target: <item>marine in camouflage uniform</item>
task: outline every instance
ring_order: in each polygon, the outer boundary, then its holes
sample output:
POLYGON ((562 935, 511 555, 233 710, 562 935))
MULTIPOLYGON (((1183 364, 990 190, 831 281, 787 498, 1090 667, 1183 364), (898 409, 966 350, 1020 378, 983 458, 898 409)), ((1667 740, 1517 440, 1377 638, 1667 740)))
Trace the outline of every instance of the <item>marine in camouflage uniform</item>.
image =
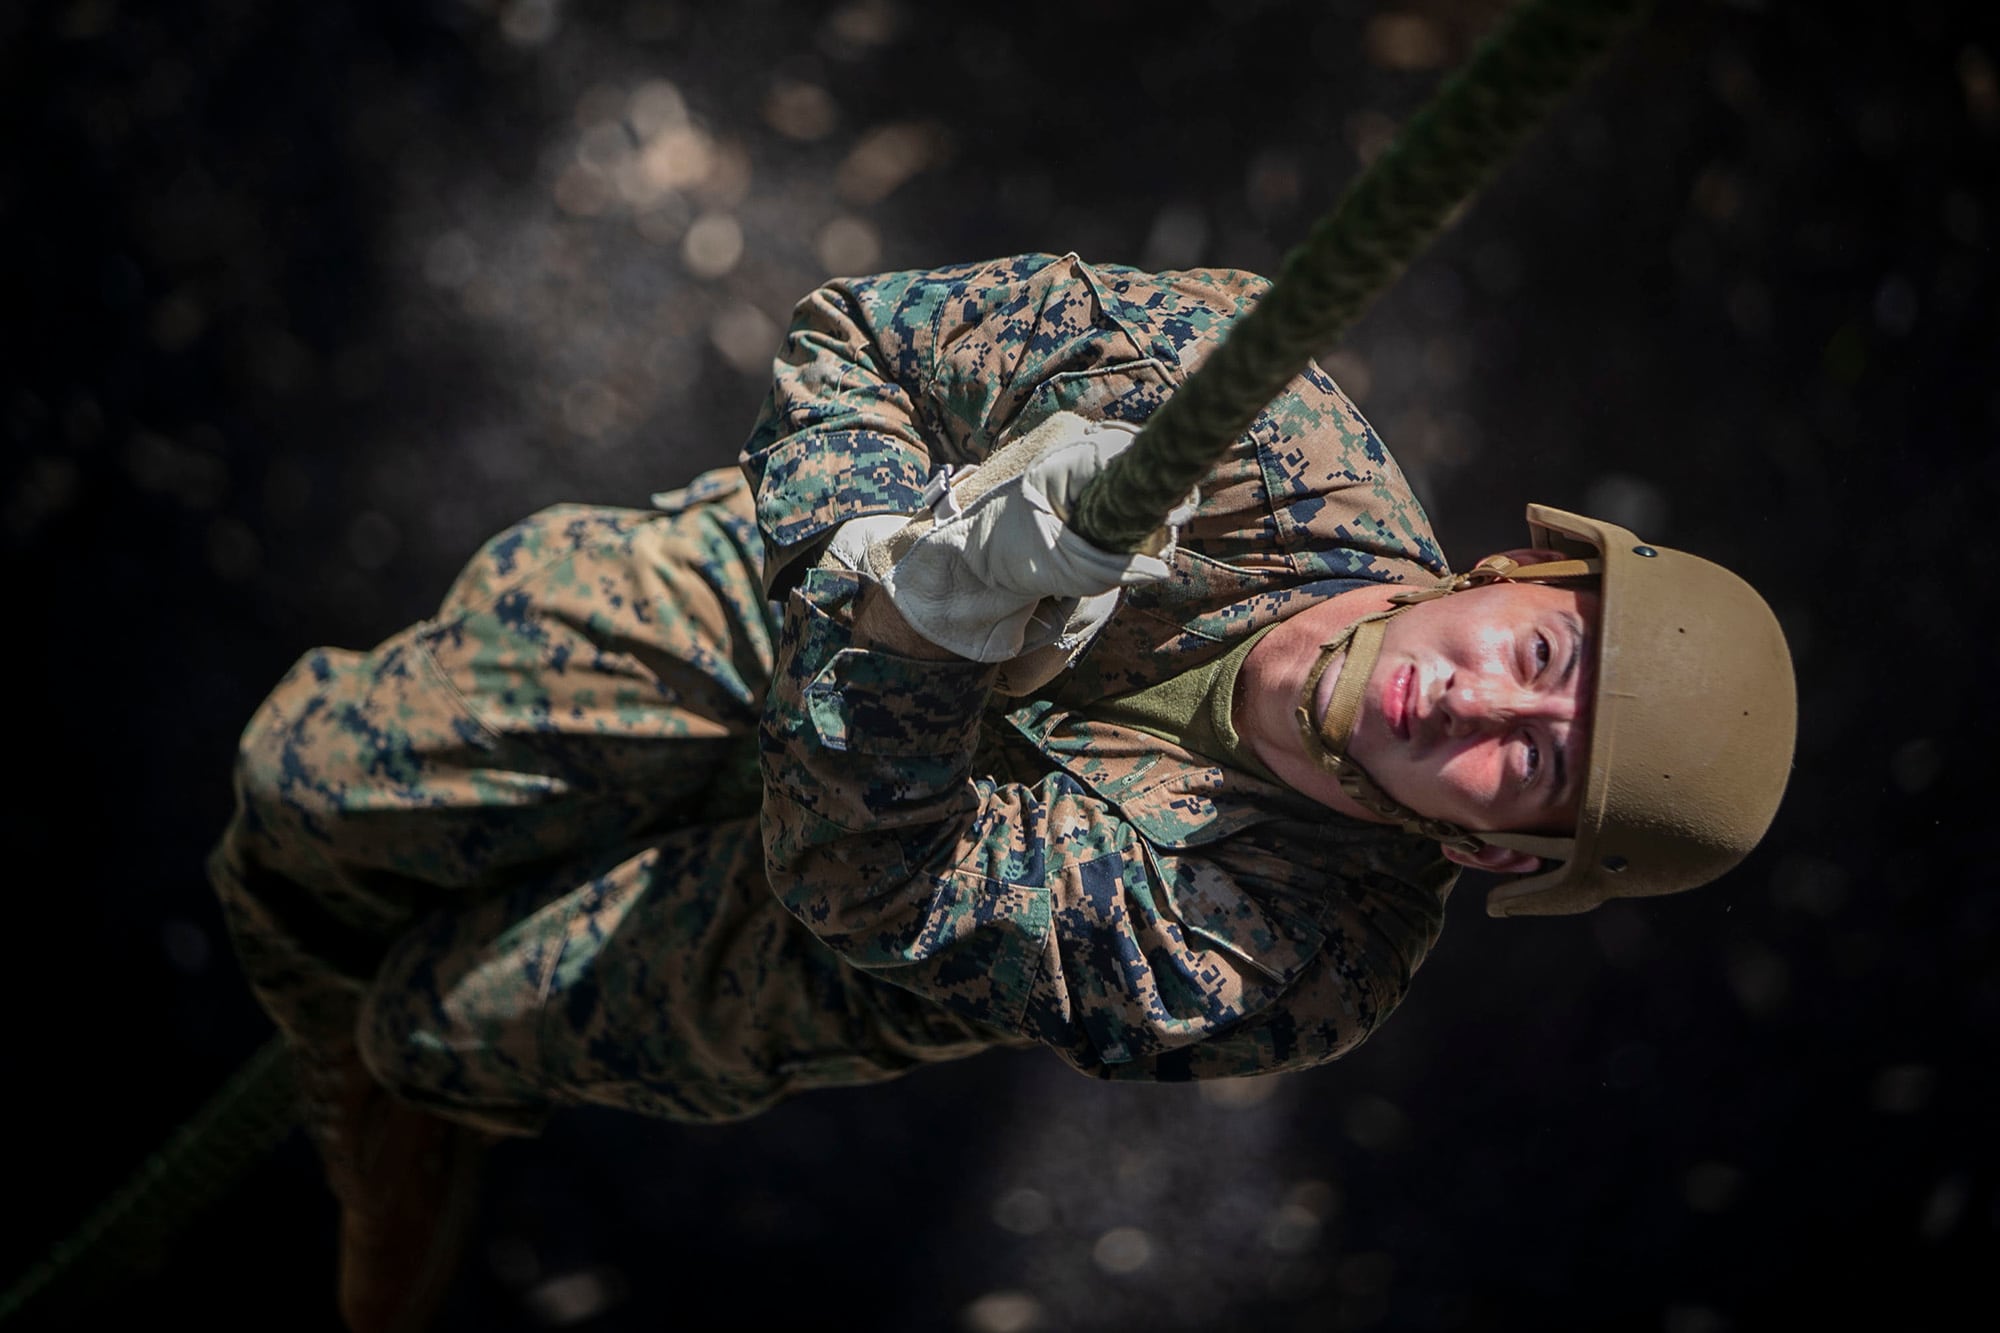
POLYGON ((1294 382, 1208 476, 1162 582, 1133 588, 1074 667, 1028 698, 997 695, 993 665, 890 654, 856 630, 859 576, 817 559, 830 531, 857 515, 914 513, 940 464, 967 465, 1058 411, 1138 423, 1175 389, 1268 284, 1221 269, 1163 274, 1035 256, 832 283, 801 303, 741 469, 708 473, 644 511, 559 505, 488 542, 431 617, 365 654, 321 648, 295 665, 250 723, 240 751, 238 811, 211 864, 251 984, 287 1035, 310 1051, 359 1037, 368 1064, 404 1098, 501 1130, 530 1131, 556 1106, 589 1101, 690 1121, 741 1118, 805 1088, 870 1081, 999 1045, 1042 1045, 1100 1078, 1179 1080, 1306 1068, 1347 1052, 1391 1013, 1437 935, 1454 871, 1431 840, 1341 816, 1273 781, 1110 719, 1106 702, 1222 656, 1261 628, 1358 586, 1435 580, 1445 563, 1397 467, 1349 400, 1316 368, 1294 382))

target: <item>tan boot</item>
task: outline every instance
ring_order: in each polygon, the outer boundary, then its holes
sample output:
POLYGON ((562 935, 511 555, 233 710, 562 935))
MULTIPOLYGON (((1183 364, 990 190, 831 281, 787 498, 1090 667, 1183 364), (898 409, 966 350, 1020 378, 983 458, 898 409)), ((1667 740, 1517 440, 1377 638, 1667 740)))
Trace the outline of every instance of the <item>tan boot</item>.
POLYGON ((441 1309, 475 1218, 477 1187, 489 1138, 479 1131, 433 1116, 395 1098, 375 1080, 356 1054, 348 1051, 327 1060, 312 1060, 301 1072, 312 1135, 321 1153, 330 1187, 341 1207, 338 1295, 340 1311, 351 1333, 422 1333, 441 1309))

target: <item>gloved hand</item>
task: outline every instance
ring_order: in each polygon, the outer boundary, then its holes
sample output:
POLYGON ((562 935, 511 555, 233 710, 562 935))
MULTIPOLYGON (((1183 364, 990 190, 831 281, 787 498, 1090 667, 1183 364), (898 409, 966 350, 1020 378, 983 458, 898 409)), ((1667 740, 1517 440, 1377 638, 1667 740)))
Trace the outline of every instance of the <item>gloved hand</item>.
POLYGON ((934 508, 881 539, 879 520, 857 520, 874 528, 861 565, 878 582, 907 623, 926 639, 965 658, 1003 663, 1047 647, 1072 658, 1114 609, 1119 587, 1164 579, 1176 528, 1192 507, 1179 509, 1143 553, 1103 552, 1067 528, 1068 516, 1086 484, 1138 434, 1135 426, 1094 422, 1064 411, 1004 446, 975 468, 941 472, 931 487, 934 508))

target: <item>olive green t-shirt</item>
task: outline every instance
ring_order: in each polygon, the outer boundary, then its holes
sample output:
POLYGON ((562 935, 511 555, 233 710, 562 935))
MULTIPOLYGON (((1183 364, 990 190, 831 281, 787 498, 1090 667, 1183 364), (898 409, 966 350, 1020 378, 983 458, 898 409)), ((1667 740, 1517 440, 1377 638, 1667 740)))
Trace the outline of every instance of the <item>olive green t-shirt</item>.
POLYGON ((1272 783, 1283 785, 1255 756, 1234 728, 1231 715, 1233 694, 1242 663, 1272 626, 1265 626, 1220 657, 1148 687, 1089 705, 1090 716, 1158 736, 1215 762, 1247 772, 1272 783))

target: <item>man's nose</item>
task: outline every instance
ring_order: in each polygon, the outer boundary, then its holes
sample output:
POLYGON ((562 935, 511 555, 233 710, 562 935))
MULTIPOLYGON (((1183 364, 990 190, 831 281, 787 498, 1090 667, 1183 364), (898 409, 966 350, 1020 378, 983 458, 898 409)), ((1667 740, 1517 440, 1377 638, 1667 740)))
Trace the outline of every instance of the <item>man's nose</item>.
POLYGON ((1460 737, 1512 726, 1524 718, 1540 715, 1548 711, 1550 701, 1513 681, 1476 679, 1454 680, 1442 694, 1440 700, 1448 736, 1460 737))

